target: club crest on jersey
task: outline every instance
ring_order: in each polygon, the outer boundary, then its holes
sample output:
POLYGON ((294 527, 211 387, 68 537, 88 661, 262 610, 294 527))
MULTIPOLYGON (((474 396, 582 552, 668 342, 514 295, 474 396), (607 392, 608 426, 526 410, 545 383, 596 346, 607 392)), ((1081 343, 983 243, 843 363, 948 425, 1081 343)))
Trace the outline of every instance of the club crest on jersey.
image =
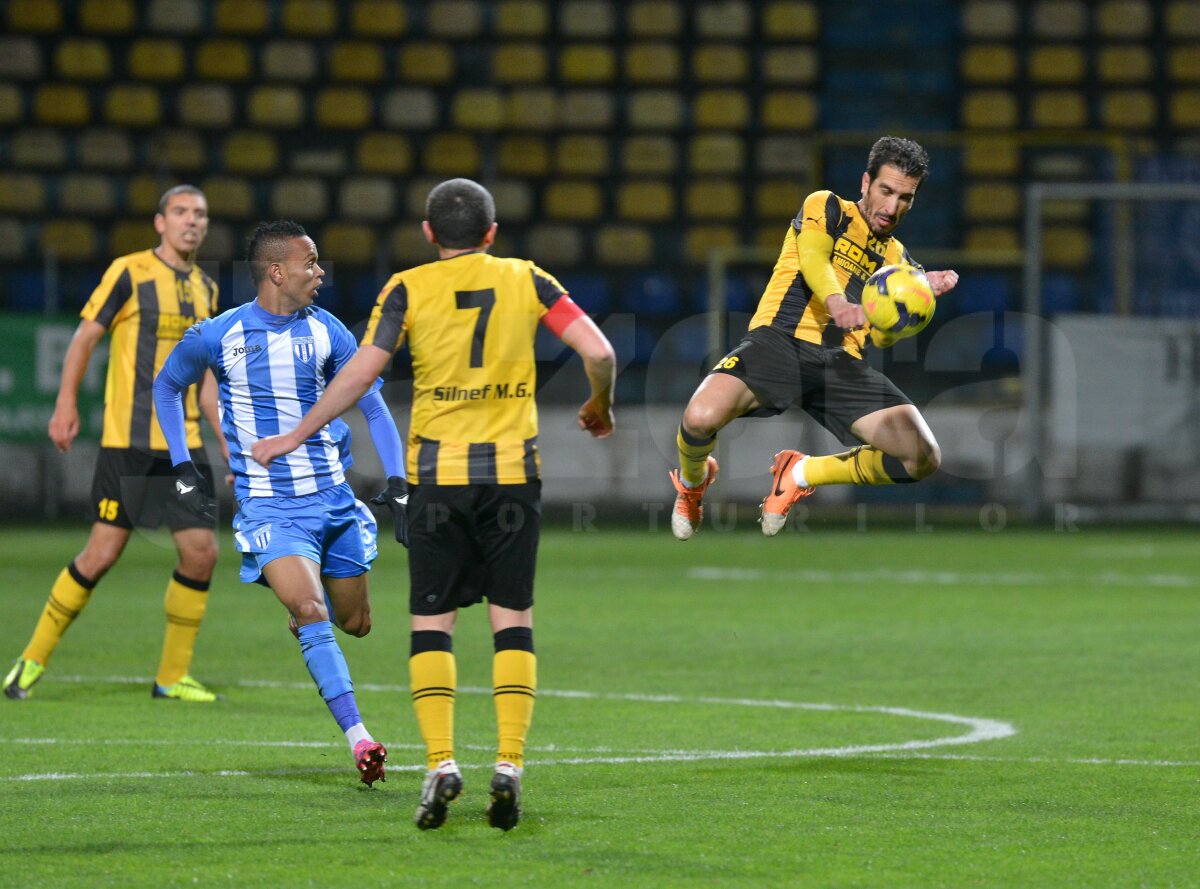
POLYGON ((257 551, 264 551, 268 547, 271 536, 271 525, 268 524, 259 528, 253 532, 253 540, 257 551))
POLYGON ((313 359, 315 352, 314 338, 310 336, 308 337, 294 337, 292 341, 293 351, 297 359, 302 362, 307 363, 313 359))

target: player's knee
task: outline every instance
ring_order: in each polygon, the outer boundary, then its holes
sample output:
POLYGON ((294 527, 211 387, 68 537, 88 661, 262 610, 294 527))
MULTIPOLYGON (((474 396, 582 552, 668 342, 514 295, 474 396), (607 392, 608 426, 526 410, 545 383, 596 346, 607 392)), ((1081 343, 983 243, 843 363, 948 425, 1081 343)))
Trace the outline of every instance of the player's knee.
POLYGON ((180 552, 180 571, 188 577, 204 580, 211 578, 218 560, 219 552, 214 539, 211 545, 203 545, 190 547, 180 552))
POLYGON ((292 610, 297 623, 301 626, 313 623, 329 620, 329 614, 323 602, 312 600, 308 600, 295 605, 292 610))
POLYGON ((908 468, 910 475, 915 479, 919 480, 929 477, 939 469, 941 464, 941 451, 936 442, 931 441, 923 444, 916 458, 908 468))
POLYGON ((693 401, 686 407, 682 421, 682 426, 689 436, 706 439, 715 436, 724 425, 721 411, 705 403, 693 401))
POLYGON ((341 627, 343 631, 352 636, 361 638, 369 634, 372 626, 369 612, 357 612, 341 622, 341 627))

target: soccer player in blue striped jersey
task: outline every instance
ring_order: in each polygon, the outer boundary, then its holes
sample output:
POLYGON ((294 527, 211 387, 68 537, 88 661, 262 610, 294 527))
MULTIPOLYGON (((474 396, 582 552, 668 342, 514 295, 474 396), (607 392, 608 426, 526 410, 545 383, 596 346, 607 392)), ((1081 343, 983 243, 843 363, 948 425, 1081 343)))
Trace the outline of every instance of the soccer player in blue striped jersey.
MULTIPOLYGON (((234 523, 236 545, 242 556, 241 580, 267 584, 291 614, 308 670, 349 744, 364 784, 383 779, 386 750, 366 729, 360 717, 347 664, 332 631, 335 625, 353 636, 364 636, 371 626, 366 574, 377 552, 374 521, 348 485, 344 472, 352 465, 349 427, 339 418, 326 423, 289 457, 264 467, 253 460, 250 448, 258 439, 293 430, 358 347, 354 337, 335 316, 313 305, 324 275, 314 241, 293 221, 260 224, 249 239, 248 260, 257 289, 256 299, 191 328, 165 362, 154 384, 155 402, 177 475, 176 489, 181 501, 197 511, 208 509, 213 495, 191 464, 184 435, 182 395, 209 368, 217 379, 222 433, 227 442, 238 510, 234 523)), ((404 470, 399 432, 379 392, 381 379, 358 401, 389 480, 389 493, 403 493, 404 470)), ((403 496, 388 504, 395 514, 397 539, 406 544, 403 496)))

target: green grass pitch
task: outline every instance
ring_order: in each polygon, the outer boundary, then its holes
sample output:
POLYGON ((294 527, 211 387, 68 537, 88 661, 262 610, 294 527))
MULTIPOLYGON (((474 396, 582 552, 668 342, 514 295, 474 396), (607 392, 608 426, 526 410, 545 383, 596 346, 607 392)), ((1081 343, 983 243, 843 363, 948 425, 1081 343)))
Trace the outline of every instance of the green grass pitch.
MULTIPOLYGON (((536 632, 541 688, 531 735, 522 823, 508 835, 487 827, 483 814, 494 740, 489 637, 482 608, 461 613, 456 641, 460 687, 456 735, 467 786, 443 830, 421 834, 412 823, 423 757, 407 694, 406 556, 389 541, 371 579, 375 630, 364 640, 341 637, 368 726, 391 750, 387 782, 361 787, 342 737, 311 684, 281 608, 266 589, 239 584, 227 536, 192 672, 227 695, 213 707, 151 700, 149 692, 163 630, 161 601, 172 558, 161 536, 137 537, 64 641, 29 701, 0 701, 0 885, 22 886, 314 885, 1049 887, 1200 886, 1200 538, 1191 530, 1106 531, 820 530, 763 539, 756 530, 706 531, 684 545, 662 531, 606 530, 595 533, 547 530, 541 552, 536 632)), ((0 653, 6 664, 20 653, 55 574, 83 543, 84 529, 24 530, 5 528, 0 653)))

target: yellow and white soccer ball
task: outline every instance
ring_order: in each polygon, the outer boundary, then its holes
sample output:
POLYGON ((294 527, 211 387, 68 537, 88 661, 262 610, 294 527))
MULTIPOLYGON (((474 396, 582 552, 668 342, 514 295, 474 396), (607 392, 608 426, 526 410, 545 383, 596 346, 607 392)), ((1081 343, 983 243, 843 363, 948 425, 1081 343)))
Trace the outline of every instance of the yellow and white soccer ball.
POLYGON ((913 266, 900 264, 882 267, 869 278, 864 287, 861 298, 865 314, 871 325, 870 338, 877 347, 885 348, 902 339, 914 336, 927 326, 934 314, 936 299, 929 281, 924 272, 913 266))

